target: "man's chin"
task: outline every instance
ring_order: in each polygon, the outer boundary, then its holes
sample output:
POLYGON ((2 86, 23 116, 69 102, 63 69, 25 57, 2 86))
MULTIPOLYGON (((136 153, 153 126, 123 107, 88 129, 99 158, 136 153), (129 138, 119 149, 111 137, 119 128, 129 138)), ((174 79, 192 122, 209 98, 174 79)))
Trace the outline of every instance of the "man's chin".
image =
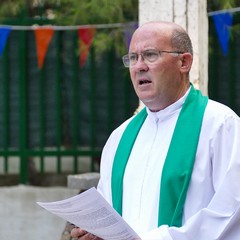
POLYGON ((151 104, 153 101, 153 99, 149 97, 144 96, 146 97, 142 97, 140 98, 139 96, 140 101, 144 103, 144 105, 147 105, 145 106, 151 105, 151 104))

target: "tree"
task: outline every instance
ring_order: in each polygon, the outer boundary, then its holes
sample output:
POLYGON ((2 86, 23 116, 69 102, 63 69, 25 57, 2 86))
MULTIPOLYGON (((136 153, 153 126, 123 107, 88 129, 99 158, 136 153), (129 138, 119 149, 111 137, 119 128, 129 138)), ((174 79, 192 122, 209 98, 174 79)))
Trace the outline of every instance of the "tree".
POLYGON ((226 9, 233 8, 239 6, 240 6, 240 0, 207 0, 207 4, 208 12, 213 11, 221 10, 226 9))
MULTIPOLYGON (((8 19, 8 24, 12 20, 19 19, 18 23, 26 24, 29 19, 35 19, 37 24, 46 24, 47 20, 50 24, 61 25, 79 25, 119 23, 136 22, 138 21, 138 0, 60 0, 20 0, 16 1, 12 0, 1 0, 0 15, 0 23, 6 23, 6 19, 8 19)), ((107 48, 111 47, 114 42, 117 47, 117 51, 121 54, 126 53, 124 34, 122 33, 122 29, 117 28, 113 28, 105 31, 100 31, 96 36, 93 43, 98 51, 103 51, 107 48)))
POLYGON ((16 1, 10 0, 1 0, 1 6, 0 11, 1 21, 5 18, 19 17, 26 18, 31 17, 52 18, 54 15, 54 18, 57 22, 65 25, 88 24, 94 24, 107 23, 120 22, 137 21, 138 17, 138 0, 80 0, 82 1, 76 0, 20 0, 16 1), (52 11, 52 14, 48 13, 52 11))

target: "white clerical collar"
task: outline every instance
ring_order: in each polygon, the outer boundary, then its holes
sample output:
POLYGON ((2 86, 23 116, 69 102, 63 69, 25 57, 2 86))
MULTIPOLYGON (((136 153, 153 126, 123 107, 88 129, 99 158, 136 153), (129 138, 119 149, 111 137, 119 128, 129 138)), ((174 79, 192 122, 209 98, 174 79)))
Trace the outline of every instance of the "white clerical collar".
POLYGON ((168 119, 172 116, 177 112, 180 112, 180 110, 182 107, 186 99, 186 98, 190 91, 190 87, 185 94, 185 95, 175 102, 164 109, 161 110, 157 112, 151 112, 148 107, 147 109, 148 117, 155 122, 162 121, 164 121, 168 119))

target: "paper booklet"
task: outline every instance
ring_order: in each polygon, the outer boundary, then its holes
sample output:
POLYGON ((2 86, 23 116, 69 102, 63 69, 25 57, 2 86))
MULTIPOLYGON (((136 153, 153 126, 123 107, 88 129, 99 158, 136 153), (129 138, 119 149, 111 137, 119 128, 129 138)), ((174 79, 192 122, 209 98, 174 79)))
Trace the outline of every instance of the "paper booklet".
POLYGON ((73 197, 66 199, 58 201, 52 202, 37 202, 38 206, 39 205, 48 211, 83 229, 103 239, 108 240, 135 240, 140 238, 137 234, 125 221, 112 207, 102 196, 94 187, 86 191, 73 197))

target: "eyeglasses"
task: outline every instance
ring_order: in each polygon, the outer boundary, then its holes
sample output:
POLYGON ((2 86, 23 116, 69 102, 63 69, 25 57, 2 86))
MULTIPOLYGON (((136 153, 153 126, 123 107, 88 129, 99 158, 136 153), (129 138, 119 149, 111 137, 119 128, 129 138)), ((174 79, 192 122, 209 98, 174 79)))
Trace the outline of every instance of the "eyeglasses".
POLYGON ((137 63, 139 55, 143 56, 142 57, 142 58, 146 64, 153 63, 158 60, 162 53, 168 53, 175 54, 180 55, 178 54, 182 54, 185 52, 177 51, 169 51, 161 50, 163 51, 152 49, 148 49, 150 50, 142 51, 144 52, 137 54, 139 53, 130 53, 126 55, 123 56, 122 59, 125 67, 129 67, 133 66, 137 63))

